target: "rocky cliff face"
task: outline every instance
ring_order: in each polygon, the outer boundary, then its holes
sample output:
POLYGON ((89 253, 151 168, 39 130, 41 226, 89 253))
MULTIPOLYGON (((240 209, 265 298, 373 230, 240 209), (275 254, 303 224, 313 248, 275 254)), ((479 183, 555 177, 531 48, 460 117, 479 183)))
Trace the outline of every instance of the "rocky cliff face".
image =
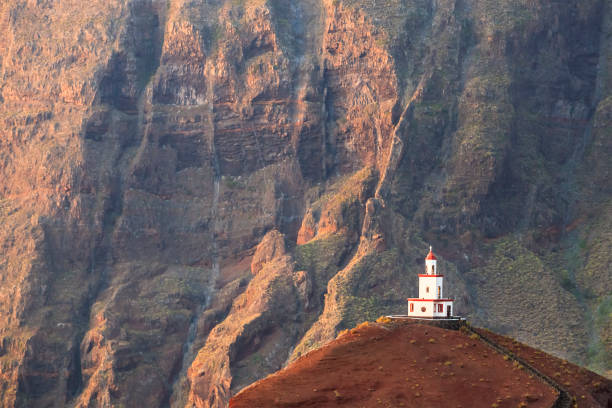
POLYGON ((426 243, 435 244, 460 311, 472 320, 603 372, 610 369, 612 300, 610 163, 612 114, 612 11, 606 1, 383 0, 375 2, 356 0, 223 0, 41 1, 9 0, 0 5, 0 392, 3 406, 224 406, 232 393, 311 349, 334 338, 338 331, 363 320, 404 309, 404 298, 413 294, 426 243))

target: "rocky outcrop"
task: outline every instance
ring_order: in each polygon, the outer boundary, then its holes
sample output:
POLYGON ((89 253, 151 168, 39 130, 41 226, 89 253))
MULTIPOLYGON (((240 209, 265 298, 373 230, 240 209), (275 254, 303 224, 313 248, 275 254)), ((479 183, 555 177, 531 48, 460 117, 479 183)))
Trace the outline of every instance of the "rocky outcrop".
POLYGON ((233 392, 298 355, 334 337, 338 330, 388 312, 398 312, 417 282, 409 279, 418 270, 427 241, 438 248, 460 311, 479 322, 603 371, 609 369, 609 233, 609 195, 610 9, 604 0, 574 0, 558 4, 479 0, 396 0, 210 1, 154 0, 89 2, 9 0, 0 5, 0 258, 0 397, 2 406, 222 406, 233 392), (526 293, 528 305, 548 308, 563 299, 554 319, 542 315, 507 315, 512 298, 499 295, 533 274, 545 277, 526 293), (504 288, 480 280, 483 276, 498 277, 504 288))
POLYGON ((251 264, 251 272, 253 275, 257 275, 267 263, 271 262, 274 259, 282 256, 286 254, 286 250, 284 238, 278 231, 274 230, 264 236, 262 240, 258 245, 253 257, 251 264))
POLYGON ((245 291, 235 299, 227 317, 211 331, 204 346, 198 353, 187 374, 190 382, 189 405, 199 407, 222 407, 226 405, 233 389, 240 388, 254 381, 264 373, 270 373, 277 370, 287 358, 287 352, 298 333, 296 324, 300 319, 300 309, 304 308, 305 300, 300 294, 304 294, 304 288, 307 284, 308 276, 301 272, 296 272, 292 258, 284 249, 284 236, 274 229, 267 234, 257 248, 252 266, 257 272, 245 291))

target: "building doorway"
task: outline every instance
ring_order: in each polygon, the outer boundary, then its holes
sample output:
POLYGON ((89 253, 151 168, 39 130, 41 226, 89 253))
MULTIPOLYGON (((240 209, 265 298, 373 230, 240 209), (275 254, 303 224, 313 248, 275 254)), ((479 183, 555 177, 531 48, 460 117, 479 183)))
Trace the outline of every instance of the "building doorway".
POLYGON ((451 306, 449 305, 447 305, 447 317, 451 317, 451 306))

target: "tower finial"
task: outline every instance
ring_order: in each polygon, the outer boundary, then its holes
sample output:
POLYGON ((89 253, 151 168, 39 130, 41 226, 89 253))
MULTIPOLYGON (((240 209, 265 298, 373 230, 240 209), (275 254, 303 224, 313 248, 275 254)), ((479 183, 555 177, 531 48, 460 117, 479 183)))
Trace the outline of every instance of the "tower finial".
POLYGON ((430 260, 435 261, 436 259, 436 257, 433 252, 432 248, 430 245, 430 250, 427 256, 426 255, 426 260, 430 260))

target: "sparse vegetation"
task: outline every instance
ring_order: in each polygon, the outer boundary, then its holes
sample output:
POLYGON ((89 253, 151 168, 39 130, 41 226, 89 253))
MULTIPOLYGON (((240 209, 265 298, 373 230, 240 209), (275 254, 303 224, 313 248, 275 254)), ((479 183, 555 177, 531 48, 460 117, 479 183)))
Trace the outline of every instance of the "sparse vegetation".
POLYGON ((377 323, 388 324, 392 322, 392 319, 386 316, 380 316, 380 317, 376 319, 376 321, 377 323))
POLYGON ((224 176, 222 179, 225 186, 230 189, 241 189, 245 187, 245 184, 238 178, 237 178, 230 176, 224 176))

